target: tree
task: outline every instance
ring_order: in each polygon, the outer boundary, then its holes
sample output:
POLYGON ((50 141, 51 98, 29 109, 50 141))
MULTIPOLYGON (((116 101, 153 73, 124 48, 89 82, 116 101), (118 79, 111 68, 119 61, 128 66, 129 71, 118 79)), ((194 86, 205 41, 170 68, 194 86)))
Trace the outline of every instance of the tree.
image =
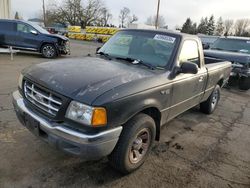
POLYGON ((224 35, 226 36, 231 35, 234 23, 234 21, 229 19, 228 19, 224 21, 224 25, 225 31, 224 35))
POLYGON ((207 34, 209 35, 213 35, 215 30, 215 22, 214 17, 215 16, 211 15, 208 22, 207 27, 207 34))
POLYGON ((51 23, 55 22, 62 23, 68 23, 72 25, 80 25, 82 13, 83 11, 81 4, 81 0, 64 0, 62 4, 62 5, 53 4, 48 7, 46 13, 47 21, 51 23))
MULTIPOLYGON (((153 26, 157 25, 156 24, 156 16, 157 15, 148 17, 146 22, 145 23, 145 24, 153 26)), ((164 17, 161 15, 159 15, 157 28, 161 28, 165 27, 166 22, 165 21, 164 17)))
POLYGON ((133 23, 137 21, 138 21, 138 17, 134 14, 130 17, 129 18, 129 23, 133 23))
POLYGON ((101 9, 101 15, 102 13, 100 20, 100 25, 103 26, 107 26, 108 24, 108 23, 112 17, 112 15, 107 8, 106 9, 105 7, 101 9))
POLYGON ((15 16, 14 18, 18 20, 19 19, 20 19, 18 12, 17 13, 16 11, 15 16))
POLYGON ((235 35, 238 36, 243 36, 243 35, 245 36, 247 32, 247 28, 248 28, 250 24, 250 20, 248 19, 240 19, 238 20, 237 20, 234 27, 235 27, 235 35))
POLYGON ((208 25, 208 21, 206 16, 205 20, 204 18, 201 18, 200 24, 198 25, 197 32, 201 34, 207 34, 208 28, 207 30, 208 25))
POLYGON ((97 25, 98 25, 101 19, 99 19, 103 16, 103 12, 104 4, 101 0, 87 0, 84 7, 83 8, 83 14, 81 24, 81 25, 84 29, 86 26, 97 25))
POLYGON ((111 16, 107 9, 105 9, 104 3, 100 0, 84 0, 86 1, 78 0, 64 0, 62 4, 60 5, 54 4, 50 5, 47 9, 46 15, 48 24, 49 23, 53 23, 54 22, 61 23, 63 24, 68 23, 71 25, 80 25, 84 28, 89 25, 102 25, 102 24, 106 25, 109 20, 110 20, 111 16))
POLYGON ((224 33, 224 29, 225 29, 222 17, 220 17, 217 22, 215 31, 215 35, 222 36, 224 33))
POLYGON ((184 23, 182 27, 181 32, 186 33, 192 34, 196 34, 197 28, 197 26, 195 22, 194 24, 190 18, 187 18, 186 22, 184 23))
POLYGON ((128 19, 129 18, 130 10, 129 8, 125 7, 121 10, 120 9, 120 13, 119 18, 121 23, 121 27, 124 28, 125 26, 124 25, 128 19))

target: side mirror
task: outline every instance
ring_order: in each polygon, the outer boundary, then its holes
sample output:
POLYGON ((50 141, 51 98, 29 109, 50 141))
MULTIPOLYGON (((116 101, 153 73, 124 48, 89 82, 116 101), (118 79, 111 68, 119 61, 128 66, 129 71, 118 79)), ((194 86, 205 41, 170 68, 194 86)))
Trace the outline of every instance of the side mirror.
POLYGON ((179 73, 190 74, 197 74, 198 72, 198 68, 197 64, 190 62, 183 62, 179 70, 179 73))
POLYGON ((29 32, 35 35, 39 34, 38 33, 37 31, 33 30, 32 30, 29 32))

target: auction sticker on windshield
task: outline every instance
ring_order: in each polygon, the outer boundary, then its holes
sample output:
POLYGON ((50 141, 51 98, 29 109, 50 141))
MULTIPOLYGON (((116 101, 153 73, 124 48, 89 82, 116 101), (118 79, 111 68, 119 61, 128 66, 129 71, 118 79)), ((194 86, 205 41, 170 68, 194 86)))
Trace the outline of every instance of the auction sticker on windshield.
POLYGON ((176 39, 176 38, 165 35, 156 34, 154 38, 155 40, 159 40, 164 41, 168 43, 174 43, 176 39))

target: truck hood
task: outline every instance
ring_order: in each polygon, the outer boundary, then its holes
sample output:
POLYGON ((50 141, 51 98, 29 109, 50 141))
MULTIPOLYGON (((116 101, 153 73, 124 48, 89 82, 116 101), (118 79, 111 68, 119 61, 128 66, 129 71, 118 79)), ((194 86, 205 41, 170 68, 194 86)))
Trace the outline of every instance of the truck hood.
POLYGON ((142 66, 129 64, 130 63, 115 61, 111 61, 100 58, 92 57, 84 57, 82 58, 66 59, 43 63, 36 65, 32 66, 28 68, 23 71, 24 76, 41 85, 49 89, 72 99, 91 105, 94 100, 99 96, 106 92, 124 84, 132 82, 136 80, 142 79, 153 76, 156 73, 142 66))
POLYGON ((208 57, 212 57, 232 62, 236 62, 244 64, 246 63, 250 63, 250 55, 248 54, 233 52, 224 51, 216 50, 204 50, 204 55, 208 57))

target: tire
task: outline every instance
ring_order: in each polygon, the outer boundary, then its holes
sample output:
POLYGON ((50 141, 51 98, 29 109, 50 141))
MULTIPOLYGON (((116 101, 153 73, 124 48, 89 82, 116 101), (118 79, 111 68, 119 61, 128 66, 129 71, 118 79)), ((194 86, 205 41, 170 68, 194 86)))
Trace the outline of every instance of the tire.
POLYGON ((200 103, 200 111, 206 114, 212 114, 216 108, 220 99, 221 89, 220 91, 220 86, 218 85, 217 84, 213 91, 211 95, 209 97, 205 102, 200 103))
POLYGON ((145 114, 138 114, 129 121, 124 125, 123 130, 117 144, 115 148, 112 152, 108 157, 110 165, 117 170, 124 174, 130 173, 138 169, 144 162, 150 150, 155 139, 156 132, 156 128, 154 120, 149 116, 145 114))
POLYGON ((57 55, 57 51, 54 45, 52 44, 44 44, 41 48, 41 52, 43 57, 48 58, 55 58, 57 55))
POLYGON ((230 76, 228 82, 228 86, 233 86, 235 82, 235 77, 230 76))
POLYGON ((241 77, 239 80, 239 89, 243 90, 247 90, 250 89, 250 77, 241 77))

